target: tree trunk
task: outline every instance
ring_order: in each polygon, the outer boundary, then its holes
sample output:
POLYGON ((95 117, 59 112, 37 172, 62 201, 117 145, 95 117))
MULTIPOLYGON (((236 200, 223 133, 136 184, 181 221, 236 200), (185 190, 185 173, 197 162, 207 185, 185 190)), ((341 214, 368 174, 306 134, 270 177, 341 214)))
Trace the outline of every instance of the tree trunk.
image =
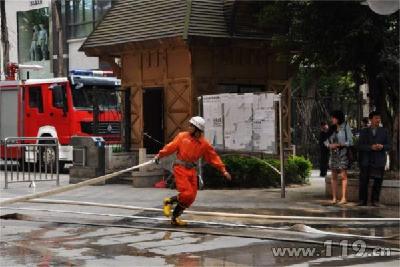
POLYGON ((5 6, 5 2, 6 1, 2 0, 0 2, 0 6, 1 26, 1 42, 3 53, 2 58, 3 56, 3 68, 5 72, 7 69, 7 65, 9 62, 9 46, 8 33, 6 17, 5 6))
POLYGON ((61 5, 60 1, 56 0, 52 0, 52 10, 54 11, 55 15, 55 21, 58 37, 58 57, 57 55, 58 61, 57 59, 58 65, 58 76, 61 77, 66 75, 64 68, 64 60, 63 56, 64 52, 64 44, 63 31, 60 13, 61 15, 61 5))

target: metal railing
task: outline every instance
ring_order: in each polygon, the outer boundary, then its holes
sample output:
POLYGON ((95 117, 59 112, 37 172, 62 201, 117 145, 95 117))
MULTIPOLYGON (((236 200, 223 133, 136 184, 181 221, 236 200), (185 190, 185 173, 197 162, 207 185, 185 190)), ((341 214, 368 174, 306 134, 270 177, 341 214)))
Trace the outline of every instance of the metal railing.
POLYGON ((8 189, 9 183, 30 182, 30 186, 35 186, 35 182, 44 181, 56 181, 57 186, 60 184, 59 179, 59 156, 58 139, 51 137, 8 137, 1 141, 3 150, 2 157, 4 163, 5 183, 4 189, 8 189))

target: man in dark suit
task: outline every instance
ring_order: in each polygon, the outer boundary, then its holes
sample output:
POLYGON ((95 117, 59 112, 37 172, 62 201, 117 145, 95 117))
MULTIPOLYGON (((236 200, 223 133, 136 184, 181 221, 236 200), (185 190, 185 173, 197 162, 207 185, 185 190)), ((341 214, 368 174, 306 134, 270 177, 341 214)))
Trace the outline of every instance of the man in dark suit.
POLYGON ((360 206, 364 206, 367 205, 368 197, 368 186, 370 177, 374 180, 371 197, 371 206, 379 206, 379 200, 380 192, 383 180, 384 169, 386 164, 386 152, 391 149, 391 143, 387 129, 380 126, 381 120, 380 112, 375 111, 370 113, 369 118, 371 123, 370 127, 361 129, 358 146, 359 152, 360 177, 359 192, 360 206))

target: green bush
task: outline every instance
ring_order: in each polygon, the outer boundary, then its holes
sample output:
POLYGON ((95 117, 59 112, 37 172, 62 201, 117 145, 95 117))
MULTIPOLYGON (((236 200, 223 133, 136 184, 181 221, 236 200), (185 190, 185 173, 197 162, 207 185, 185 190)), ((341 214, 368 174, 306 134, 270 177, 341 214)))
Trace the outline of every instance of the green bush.
POLYGON ((284 166, 285 179, 285 183, 288 184, 292 184, 301 183, 301 178, 299 174, 299 170, 297 165, 296 165, 294 161, 288 160, 284 166))
MULTIPOLYGON (((226 181, 222 175, 214 168, 208 164, 204 168, 203 178, 206 188, 224 188, 228 187, 243 188, 268 187, 278 187, 280 184, 280 176, 270 165, 279 170, 280 168, 280 161, 275 159, 261 159, 256 157, 236 155, 224 155, 222 159, 233 178, 231 182, 226 181)), ((285 176, 286 184, 306 184, 311 173, 312 165, 310 161, 301 156, 291 156, 285 164, 285 176)))
POLYGON ((124 148, 120 145, 116 145, 112 146, 112 151, 113 153, 117 153, 124 152, 124 148))
POLYGON ((217 170, 207 164, 204 169, 204 179, 205 187, 210 188, 235 187, 246 188, 279 186, 280 177, 267 163, 267 162, 279 169, 279 161, 273 160, 263 160, 255 157, 251 157, 236 155, 229 155, 221 157, 233 178, 231 182, 227 182, 217 170))
POLYGON ((308 182, 308 179, 311 174, 312 167, 312 163, 307 159, 306 159, 302 156, 293 156, 289 157, 285 165, 285 180, 286 184, 304 184, 308 182))

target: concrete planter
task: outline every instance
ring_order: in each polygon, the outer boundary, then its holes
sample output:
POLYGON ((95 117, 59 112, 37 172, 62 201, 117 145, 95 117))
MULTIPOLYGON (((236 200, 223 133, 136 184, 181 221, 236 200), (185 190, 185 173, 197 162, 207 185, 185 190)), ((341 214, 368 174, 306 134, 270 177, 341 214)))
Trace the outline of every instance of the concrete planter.
POLYGON ((132 172, 132 183, 133 187, 138 188, 149 188, 154 187, 154 184, 160 181, 163 177, 163 172, 164 171, 161 170, 157 171, 146 171, 132 172))
MULTIPOLYGON (((150 187, 154 187, 154 184, 162 180, 164 173, 162 166, 154 164, 143 168, 141 168, 137 171, 131 172, 132 182, 132 186, 140 188, 150 187)), ((147 154, 145 148, 140 148, 138 152, 138 158, 139 164, 146 162, 149 160, 153 159, 155 155, 147 154)))
POLYGON ((111 151, 107 151, 106 154, 107 154, 106 159, 106 170, 112 170, 110 171, 124 169, 137 164, 138 160, 138 153, 136 152, 118 152, 116 153, 111 151))
MULTIPOLYGON (((138 151, 126 152, 112 152, 111 149, 106 147, 106 173, 110 173, 124 169, 138 164, 138 151)), ((123 184, 130 183, 132 179, 130 172, 127 172, 111 179, 105 183, 114 183, 123 184)))
MULTIPOLYGON (((385 180, 384 178, 383 182, 380 197, 380 203, 387 205, 400 205, 400 180, 385 180)), ((349 174, 348 181, 348 190, 347 195, 348 201, 355 202, 359 202, 359 179, 355 178, 356 174, 349 174)), ((325 193, 327 198, 332 198, 331 183, 331 177, 327 176, 325 179, 325 193)), ((341 195, 341 178, 339 175, 338 180, 338 198, 340 201, 341 195)), ((370 197, 372 189, 373 180, 371 179, 369 184, 369 188, 368 192, 370 197)))

